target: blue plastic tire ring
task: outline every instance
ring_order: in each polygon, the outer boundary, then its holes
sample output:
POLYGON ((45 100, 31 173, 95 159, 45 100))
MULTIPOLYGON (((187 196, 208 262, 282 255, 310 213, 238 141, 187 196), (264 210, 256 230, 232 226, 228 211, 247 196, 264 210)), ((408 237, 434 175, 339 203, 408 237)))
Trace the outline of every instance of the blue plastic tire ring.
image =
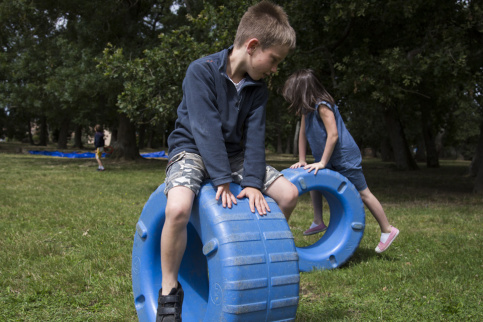
POLYGON ((328 228, 324 234, 317 242, 312 245, 301 248, 297 247, 297 251, 299 256, 299 267, 300 271, 305 272, 317 269, 330 269, 339 267, 343 264, 351 257, 358 247, 363 236, 365 225, 365 216, 364 207, 359 193, 354 186, 348 179, 336 172, 327 169, 319 170, 316 176, 312 170, 311 174, 302 168, 296 169, 286 169, 282 171, 285 177, 293 183, 299 189, 299 196, 312 190, 320 191, 328 202, 330 210, 330 222, 328 228))
MULTIPOLYGON (((203 185, 199 194, 194 203, 188 230, 188 243, 181 265, 178 278, 183 287, 185 294, 182 315, 183 321, 294 321, 298 304, 299 284, 300 280, 297 254, 291 231, 283 215, 273 199, 266 197, 272 212, 263 217, 250 211, 247 199, 238 200, 238 204, 229 209, 223 207, 215 199, 216 191, 214 186, 209 182, 203 185)), ((155 321, 158 293, 161 286, 160 237, 165 218, 166 197, 163 192, 165 186, 163 183, 151 196, 145 205, 136 227, 132 257, 132 276, 133 292, 136 310, 140 321, 155 321)), ((236 196, 241 190, 240 185, 231 184, 230 189, 236 196)))

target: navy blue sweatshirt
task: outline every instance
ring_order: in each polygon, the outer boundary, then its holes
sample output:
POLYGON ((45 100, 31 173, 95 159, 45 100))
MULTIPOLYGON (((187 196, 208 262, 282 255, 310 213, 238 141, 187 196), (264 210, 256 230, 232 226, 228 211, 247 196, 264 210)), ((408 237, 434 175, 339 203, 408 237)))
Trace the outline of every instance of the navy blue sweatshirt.
POLYGON ((265 174, 265 108, 268 97, 267 87, 263 81, 256 81, 247 76, 239 94, 226 73, 228 55, 232 47, 222 51, 194 61, 189 65, 183 84, 183 98, 177 110, 178 119, 175 124, 175 130, 168 136, 169 159, 183 151, 200 154, 210 177, 216 186, 226 183, 232 182, 230 165, 228 157, 244 151, 244 178, 241 183, 242 187, 262 188, 265 174))
POLYGON ((96 132, 95 135, 94 144, 95 148, 104 147, 105 143, 104 142, 104 133, 102 132, 96 132))

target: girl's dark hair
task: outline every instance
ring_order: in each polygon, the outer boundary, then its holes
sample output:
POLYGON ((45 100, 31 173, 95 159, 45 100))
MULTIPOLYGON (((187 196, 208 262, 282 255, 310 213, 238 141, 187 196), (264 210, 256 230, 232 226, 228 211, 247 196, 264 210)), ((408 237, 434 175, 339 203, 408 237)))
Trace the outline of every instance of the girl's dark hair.
POLYGON ((304 69, 295 72, 287 79, 282 90, 282 94, 285 100, 290 103, 289 109, 294 110, 297 115, 303 114, 304 115, 315 110, 315 104, 323 100, 324 100, 335 106, 335 102, 331 95, 327 92, 316 76, 314 71, 310 69, 304 69))
POLYGON ((103 129, 101 125, 97 124, 95 127, 95 131, 98 132, 103 132, 103 129))

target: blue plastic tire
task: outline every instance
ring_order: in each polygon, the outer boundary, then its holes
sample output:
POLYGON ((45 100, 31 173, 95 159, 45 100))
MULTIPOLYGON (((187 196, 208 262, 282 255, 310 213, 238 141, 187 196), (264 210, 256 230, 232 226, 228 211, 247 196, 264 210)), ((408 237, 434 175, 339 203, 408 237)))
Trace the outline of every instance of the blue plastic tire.
MULTIPOLYGON (((215 199, 216 191, 213 185, 209 182, 203 185, 199 194, 194 203, 188 230, 188 243, 181 265, 178 278, 182 285, 185 293, 182 315, 183 321, 294 321, 298 304, 299 284, 300 280, 297 254, 292 234, 282 213, 274 201, 267 197, 272 212, 264 217, 250 211, 247 199, 240 200, 230 209, 224 208, 215 199)), ((153 193, 144 207, 136 227, 132 257, 132 278, 135 306, 140 321, 155 321, 158 293, 161 286, 160 237, 165 218, 166 199, 163 184, 153 193)), ((230 189, 236 196, 241 190, 239 185, 231 184, 230 189)))
POLYGON ((297 247, 297 251, 299 256, 299 267, 300 271, 305 272, 317 269, 330 269, 339 267, 343 264, 351 257, 358 247, 363 236, 365 225, 365 216, 364 207, 359 193, 354 186, 348 179, 336 172, 327 169, 319 170, 316 176, 313 171, 309 173, 301 167, 297 169, 286 169, 282 171, 285 177, 293 183, 299 189, 299 196, 312 190, 317 190, 321 192, 329 204, 330 212, 330 222, 328 228, 324 234, 317 242, 312 245, 301 248, 297 247))

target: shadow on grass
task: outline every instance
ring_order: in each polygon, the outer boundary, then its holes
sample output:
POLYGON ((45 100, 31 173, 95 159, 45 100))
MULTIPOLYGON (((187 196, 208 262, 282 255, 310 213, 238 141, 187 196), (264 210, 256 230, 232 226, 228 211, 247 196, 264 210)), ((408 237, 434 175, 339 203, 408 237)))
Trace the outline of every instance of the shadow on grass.
POLYGON ((356 266, 362 263, 370 261, 376 257, 379 261, 386 261, 391 262, 400 261, 399 257, 391 254, 390 250, 382 254, 377 254, 374 250, 369 248, 359 247, 347 262, 340 266, 338 269, 348 269, 352 266, 356 266))
POLYGON ((385 191, 389 188, 396 195, 410 191, 414 194, 416 191, 415 199, 420 194, 424 196, 429 194, 440 193, 451 195, 457 193, 468 194, 472 192, 474 179, 469 176, 469 162, 457 161, 448 161, 442 160, 440 168, 427 168, 425 165, 419 164, 420 169, 415 171, 405 171, 397 170, 392 163, 383 163, 372 161, 363 162, 364 174, 369 185, 373 192, 379 190, 385 191))
MULTIPOLYGON (((428 168, 423 164, 419 163, 419 170, 411 171, 406 171, 398 170, 392 162, 382 162, 376 159, 364 159, 362 165, 365 177, 369 187, 377 196, 380 193, 396 198, 411 199, 411 198, 418 199, 437 194, 451 195, 458 194, 471 194, 473 189, 473 184, 474 178, 469 177, 469 161, 461 161, 441 160, 439 168, 428 168)), ((280 171, 286 169, 291 165, 298 160, 287 154, 279 157, 272 155, 267 155, 267 163, 280 171)))

